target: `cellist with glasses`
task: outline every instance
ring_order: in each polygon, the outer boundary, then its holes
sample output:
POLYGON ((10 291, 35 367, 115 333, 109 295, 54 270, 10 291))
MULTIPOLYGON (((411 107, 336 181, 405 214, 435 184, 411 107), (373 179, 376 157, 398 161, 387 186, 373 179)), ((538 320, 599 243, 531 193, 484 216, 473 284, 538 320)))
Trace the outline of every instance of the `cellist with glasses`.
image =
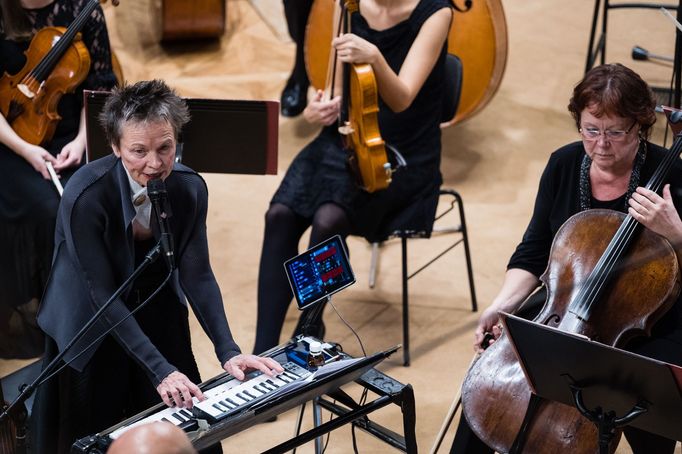
MULTIPOLYGON (((508 338, 499 339, 502 333, 498 312, 515 313, 531 319, 539 313, 537 322, 551 324, 544 316, 557 300, 556 294, 579 294, 580 286, 557 279, 571 274, 554 275, 550 253, 557 237, 566 242, 559 227, 577 224, 565 222, 574 215, 596 216, 601 214, 587 210, 602 209, 603 221, 595 230, 605 231, 606 214, 616 212, 628 215, 645 228, 639 235, 654 233, 661 246, 644 252, 629 264, 633 267, 665 257, 671 265, 661 271, 631 284, 653 294, 653 282, 673 280, 672 290, 666 299, 654 302, 653 311, 635 322, 647 327, 653 325, 650 338, 635 328, 634 333, 641 335, 617 347, 673 364, 682 366, 682 306, 679 299, 679 267, 682 244, 682 161, 675 155, 659 194, 645 187, 671 157, 671 152, 649 141, 652 128, 656 120, 654 95, 644 80, 632 70, 620 64, 609 64, 592 68, 575 87, 568 108, 575 122, 577 140, 553 152, 541 177, 532 216, 521 241, 510 259, 502 286, 492 303, 481 315, 475 332, 474 347, 482 355, 473 365, 462 391, 464 410, 451 451, 453 453, 482 454, 508 450, 510 446, 486 445, 513 440, 524 417, 527 402, 521 394, 506 402, 500 402, 484 385, 477 395, 495 405, 467 405, 465 394, 475 396, 470 381, 482 367, 504 375, 501 355, 493 356, 507 346, 508 338), (494 406, 503 413, 519 417, 506 424, 500 416, 495 422, 496 431, 479 422, 494 406), (518 404, 524 408, 519 414, 508 410, 518 404), (547 287, 528 298, 543 282, 547 287), (503 348, 488 348, 481 342, 503 348), (527 300, 536 304, 523 304, 527 300)), ((597 438, 579 436, 597 428, 575 411, 578 418, 564 427, 555 420, 544 421, 552 425, 551 435, 534 433, 526 438, 545 442, 555 434, 562 433, 560 444, 567 443, 566 452, 598 452, 597 438)), ((634 453, 674 453, 676 442, 626 425, 624 434, 634 453)), ((601 301, 611 300, 609 293, 618 295, 619 307, 643 307, 649 302, 639 296, 632 302, 617 292, 628 269, 617 268, 601 301)), ((564 252, 571 271, 591 267, 579 250, 564 252)), ((609 325, 617 326, 628 316, 610 312, 609 325)), ((536 416, 532 420, 543 426, 543 418, 536 416)), ((573 314, 566 311, 564 318, 574 320, 573 314)), ((533 452, 536 448, 526 446, 522 452, 533 452)), ((504 383, 517 382, 505 375, 504 383)), ((589 327, 590 317, 580 317, 589 327)), ((629 338, 630 331, 623 331, 623 338, 629 338)), ((583 282, 577 275, 573 280, 583 282)))

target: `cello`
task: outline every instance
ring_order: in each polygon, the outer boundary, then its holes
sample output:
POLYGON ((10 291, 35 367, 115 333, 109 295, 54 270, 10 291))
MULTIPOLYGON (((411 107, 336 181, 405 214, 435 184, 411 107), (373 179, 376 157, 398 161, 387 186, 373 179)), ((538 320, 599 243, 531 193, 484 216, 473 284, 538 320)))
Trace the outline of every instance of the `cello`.
MULTIPOLYGON (((58 27, 46 27, 36 33, 25 53, 26 62, 23 68, 15 75, 4 74, 0 80, 0 111, 17 134, 27 142, 36 145, 43 145, 51 139, 61 118, 57 111, 58 104, 63 94, 72 92, 86 79, 90 66, 90 55, 79 33, 100 1, 90 0, 68 28, 58 27)), ((113 5, 118 5, 119 0, 113 0, 113 5)))
MULTIPOLYGON (((535 322, 582 335, 604 344, 621 347, 635 336, 650 333, 652 327, 674 303, 680 291, 680 269, 674 249, 666 239, 642 227, 632 216, 609 210, 589 210, 578 213, 567 220, 557 233, 551 248, 548 266, 541 279, 547 290, 547 299, 535 322)), ((499 339, 484 351, 468 372, 462 388, 463 410, 470 427, 483 442, 499 452, 549 452, 596 453, 597 428, 574 408, 532 397, 531 391, 507 335, 503 333, 499 339)), ((662 188, 667 175, 682 151, 682 138, 678 137, 663 159, 646 187, 657 192, 662 188)), ((617 447, 615 443, 610 446, 611 452, 617 447)))
MULTIPOLYGON (((454 7, 452 24, 448 36, 448 52, 459 57, 464 67, 461 93, 456 115, 445 126, 461 122, 477 113, 490 102, 500 85, 506 65, 507 53, 507 27, 501 0, 467 0, 464 8, 454 7)), ((333 11, 333 2, 326 0, 315 0, 311 9, 306 29, 304 51, 307 73, 312 85, 317 88, 324 88, 326 68, 323 63, 329 60, 332 31, 329 25, 332 21, 333 11)))

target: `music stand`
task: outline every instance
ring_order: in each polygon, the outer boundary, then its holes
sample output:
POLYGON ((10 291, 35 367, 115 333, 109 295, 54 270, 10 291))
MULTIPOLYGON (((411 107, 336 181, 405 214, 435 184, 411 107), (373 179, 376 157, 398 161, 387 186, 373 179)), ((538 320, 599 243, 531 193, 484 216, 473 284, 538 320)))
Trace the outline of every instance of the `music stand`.
POLYGON ((502 321, 533 393, 542 398, 577 407, 580 412, 598 425, 600 453, 607 453, 613 429, 628 425, 672 439, 682 440, 682 426, 679 422, 679 416, 682 411, 682 395, 680 388, 682 377, 682 368, 605 345, 575 334, 565 332, 501 312, 502 321))
MULTIPOLYGON (((277 171, 277 160, 279 103, 274 101, 233 100, 185 98, 190 114, 190 122, 184 126, 177 145, 176 159, 196 171, 205 173, 262 174, 276 175, 277 171)), ((98 118, 106 100, 110 93, 106 91, 93 91, 85 90, 83 95, 86 117, 87 160, 91 161, 109 155, 112 151, 98 118)))

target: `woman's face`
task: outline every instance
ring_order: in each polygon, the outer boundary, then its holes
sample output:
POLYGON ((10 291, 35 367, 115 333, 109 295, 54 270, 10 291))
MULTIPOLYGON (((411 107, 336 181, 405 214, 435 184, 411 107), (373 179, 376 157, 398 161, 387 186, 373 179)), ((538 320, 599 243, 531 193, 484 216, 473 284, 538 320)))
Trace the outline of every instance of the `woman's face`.
POLYGON ((131 177, 142 186, 146 186, 149 180, 159 178, 163 180, 168 177, 172 170, 176 153, 176 143, 174 131, 170 124, 164 121, 149 122, 127 122, 123 125, 120 146, 113 145, 112 147, 116 156, 120 158, 131 177))
POLYGON ((593 115, 596 110, 593 106, 589 106, 581 112, 580 122, 582 139, 587 154, 597 166, 605 170, 631 167, 639 145, 639 126, 634 119, 604 114, 600 117, 593 115))

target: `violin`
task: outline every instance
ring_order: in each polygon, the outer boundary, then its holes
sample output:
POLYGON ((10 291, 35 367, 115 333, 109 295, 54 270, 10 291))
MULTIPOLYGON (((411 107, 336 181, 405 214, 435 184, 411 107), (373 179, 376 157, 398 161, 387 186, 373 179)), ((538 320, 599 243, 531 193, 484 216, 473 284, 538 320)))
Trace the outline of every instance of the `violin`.
MULTIPOLYGON (((485 107, 493 97, 499 87, 505 70, 508 50, 506 22, 501 0, 467 0, 463 9, 456 5, 448 37, 448 53, 459 56, 464 69, 461 94, 455 117, 443 125, 447 126, 454 124, 471 117, 485 107)), ((328 61, 331 52, 332 28, 328 26, 332 21, 334 4, 328 0, 315 0, 311 9, 306 29, 304 51, 307 73, 312 85, 317 88, 324 87, 326 69, 323 62, 328 61)))
MULTIPOLYGON (((675 251, 667 240, 642 226, 633 217, 616 211, 595 209, 581 212, 568 219, 557 233, 552 245, 548 265, 540 279, 547 288, 547 299, 535 322, 582 335, 606 345, 623 347, 632 337, 650 334, 652 327, 676 301, 680 291, 680 269, 675 251)), ((484 443, 499 452, 568 452, 578 454, 596 453, 597 449, 597 428, 573 407, 542 400, 533 395, 507 335, 503 333, 500 338, 484 351, 468 372, 462 388, 463 411, 471 428, 484 443)), ((682 137, 678 137, 666 154, 646 187, 657 192, 661 189, 669 172, 682 151, 682 137)))
MULTIPOLYGON (((379 130, 378 117, 379 106, 378 101, 378 89, 374 72, 370 64, 351 64, 346 66, 348 81, 348 92, 344 94, 348 105, 347 119, 340 119, 339 133, 343 136, 346 149, 349 153, 349 166, 359 186, 364 190, 370 193, 387 188, 391 180, 393 170, 388 160, 384 141, 379 130)), ((345 0, 343 7, 339 15, 339 22, 337 29, 340 34, 343 29, 350 33, 350 15, 358 12, 359 7, 357 0, 345 0)), ((332 91, 327 97, 332 98, 337 70, 337 63, 336 52, 330 53, 330 62, 327 68, 327 79, 325 91, 332 91)))
MULTIPOLYGON (((60 27, 46 27, 36 33, 25 53, 27 62, 17 74, 11 75, 5 73, 0 80, 0 111, 17 134, 26 142, 36 145, 43 145, 51 140, 61 118, 57 111, 59 101, 65 93, 72 93, 85 79, 89 71, 91 62, 90 55, 79 33, 98 4, 99 0, 90 0, 68 28, 60 27)), ((118 5, 119 0, 112 0, 113 5, 118 5)))

